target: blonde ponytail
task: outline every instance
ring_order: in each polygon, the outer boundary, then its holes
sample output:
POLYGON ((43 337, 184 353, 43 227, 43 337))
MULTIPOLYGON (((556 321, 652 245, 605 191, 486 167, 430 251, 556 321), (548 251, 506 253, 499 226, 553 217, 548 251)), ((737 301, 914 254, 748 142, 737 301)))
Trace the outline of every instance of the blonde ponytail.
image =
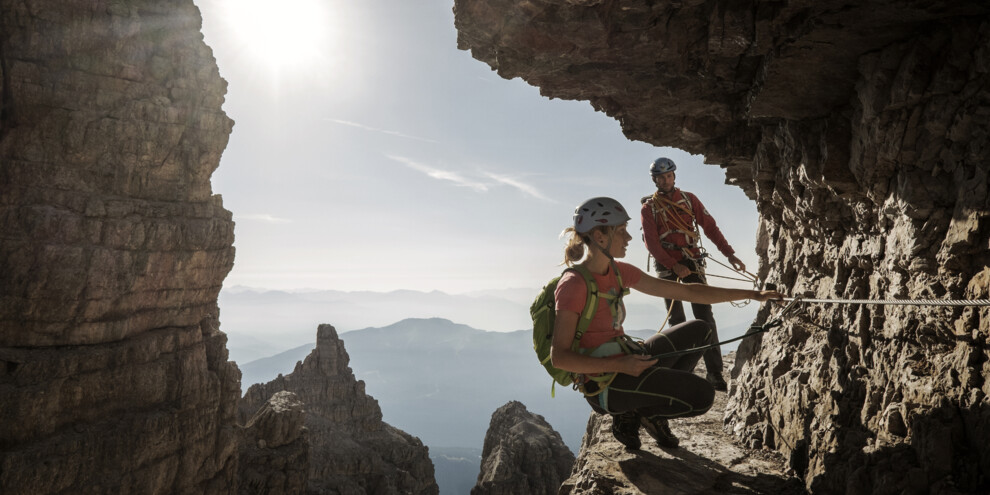
POLYGON ((569 267, 583 259, 586 252, 586 245, 583 236, 577 233, 573 227, 569 227, 562 232, 561 237, 569 235, 567 246, 565 248, 565 255, 563 264, 569 267))

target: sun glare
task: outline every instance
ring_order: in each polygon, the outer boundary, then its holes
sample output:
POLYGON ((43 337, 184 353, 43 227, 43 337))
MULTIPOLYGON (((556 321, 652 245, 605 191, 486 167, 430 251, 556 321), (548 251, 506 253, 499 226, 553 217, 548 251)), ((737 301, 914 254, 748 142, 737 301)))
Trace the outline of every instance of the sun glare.
POLYGON ((334 45, 337 32, 333 17, 324 0, 284 0, 277 2, 258 0, 226 0, 223 6, 225 25, 234 35, 249 57, 257 58, 258 66, 280 71, 324 68, 333 62, 334 45))

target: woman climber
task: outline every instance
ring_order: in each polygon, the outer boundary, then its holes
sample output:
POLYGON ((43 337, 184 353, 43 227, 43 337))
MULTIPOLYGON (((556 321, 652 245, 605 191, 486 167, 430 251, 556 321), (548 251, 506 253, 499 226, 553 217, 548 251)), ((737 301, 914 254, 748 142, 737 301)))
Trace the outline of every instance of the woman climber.
POLYGON ((643 427, 661 447, 676 448, 679 441, 669 428, 668 419, 701 415, 711 407, 715 393, 712 384, 691 372, 704 351, 659 358, 653 356, 712 345, 710 325, 703 320, 692 320, 667 328, 640 343, 625 336, 622 325, 626 313, 621 296, 631 288, 652 296, 706 304, 748 299, 763 301, 784 298, 779 292, 724 288, 697 284, 683 284, 652 277, 632 265, 615 260, 624 257, 632 236, 626 231, 630 216, 615 199, 600 197, 587 200, 574 211, 574 225, 564 232, 570 236, 565 252, 565 264, 576 269, 566 270, 558 282, 555 293, 555 317, 550 355, 553 366, 576 374, 580 388, 595 411, 612 415, 612 434, 629 449, 640 449, 639 426, 643 427), (594 290, 598 306, 583 317, 591 322, 580 325, 586 304, 594 290))

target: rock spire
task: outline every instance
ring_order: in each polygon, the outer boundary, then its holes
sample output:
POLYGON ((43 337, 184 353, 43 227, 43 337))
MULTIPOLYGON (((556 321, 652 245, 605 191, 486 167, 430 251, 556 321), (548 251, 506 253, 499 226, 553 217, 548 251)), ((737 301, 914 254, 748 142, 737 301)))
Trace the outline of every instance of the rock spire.
POLYGON ((245 422, 275 395, 286 391, 291 392, 302 405, 310 448, 308 486, 311 491, 356 494, 401 493, 430 495, 438 493, 438 487, 434 479, 434 469, 426 448, 420 440, 383 422, 381 411, 376 400, 365 393, 364 382, 357 380, 348 366, 349 358, 343 344, 332 325, 319 325, 316 347, 304 361, 297 363, 293 372, 265 384, 251 385, 238 405, 240 421, 245 422))
MULTIPOLYGON (((541 416, 529 412, 521 402, 511 401, 494 412, 484 440, 481 469, 476 486, 471 491, 471 495, 556 494, 562 482, 569 475, 575 459, 574 454, 567 448, 559 434, 541 416)), ((574 414, 585 414, 583 410, 574 414)))

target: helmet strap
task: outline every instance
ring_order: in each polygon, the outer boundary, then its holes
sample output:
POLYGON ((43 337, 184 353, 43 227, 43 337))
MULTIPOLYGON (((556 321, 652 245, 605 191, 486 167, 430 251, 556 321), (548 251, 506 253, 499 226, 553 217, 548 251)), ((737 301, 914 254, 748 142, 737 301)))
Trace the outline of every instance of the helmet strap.
POLYGON ((604 248, 597 243, 591 236, 587 236, 588 244, 595 247, 599 250, 614 264, 614 257, 610 253, 610 249, 614 239, 614 229, 611 235, 608 235, 608 242, 604 248))

